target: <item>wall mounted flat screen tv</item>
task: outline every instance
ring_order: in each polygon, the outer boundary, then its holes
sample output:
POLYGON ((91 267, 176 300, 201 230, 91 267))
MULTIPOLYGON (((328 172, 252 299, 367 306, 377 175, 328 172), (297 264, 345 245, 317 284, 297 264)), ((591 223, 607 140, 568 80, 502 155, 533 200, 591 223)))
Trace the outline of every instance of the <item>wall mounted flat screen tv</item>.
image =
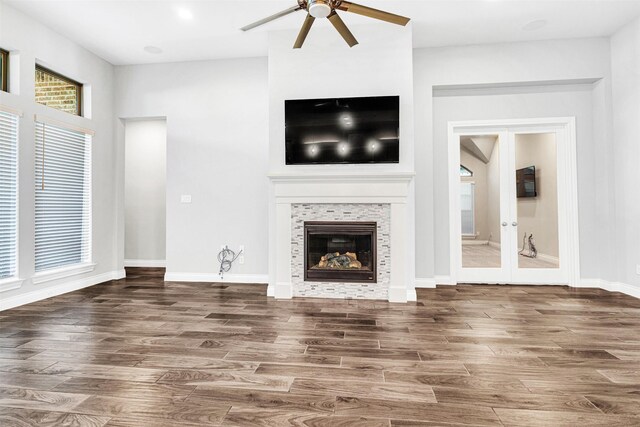
POLYGON ((374 97, 291 100, 285 100, 285 127, 286 165, 388 163, 399 163, 399 96, 374 97))
POLYGON ((536 175, 535 166, 531 166, 524 168, 516 170, 516 177, 517 197, 522 198, 537 197, 536 186, 536 175))

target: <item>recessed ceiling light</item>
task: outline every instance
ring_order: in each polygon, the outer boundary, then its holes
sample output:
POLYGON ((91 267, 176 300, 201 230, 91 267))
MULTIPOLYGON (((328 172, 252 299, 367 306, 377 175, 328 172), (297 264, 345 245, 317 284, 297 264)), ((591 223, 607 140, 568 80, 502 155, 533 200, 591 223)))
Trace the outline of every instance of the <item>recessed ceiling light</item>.
POLYGON ((146 46, 143 48, 145 52, 153 54, 160 54, 164 51, 160 48, 155 46, 148 45, 150 46, 146 46))
POLYGON ((529 22, 522 27, 523 32, 524 31, 534 31, 542 28, 546 26, 547 25, 547 21, 543 19, 538 19, 540 20, 534 20, 529 22))
POLYGON ((177 13, 180 18, 184 20, 192 20, 193 18, 194 17, 192 12, 188 9, 181 7, 177 9, 177 13))

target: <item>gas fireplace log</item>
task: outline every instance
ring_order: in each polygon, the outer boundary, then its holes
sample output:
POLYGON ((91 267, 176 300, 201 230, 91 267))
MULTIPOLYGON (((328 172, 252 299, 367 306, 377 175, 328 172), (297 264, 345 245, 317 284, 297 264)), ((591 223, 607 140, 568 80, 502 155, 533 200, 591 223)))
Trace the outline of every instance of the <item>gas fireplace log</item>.
POLYGON ((326 255, 322 256, 320 262, 315 266, 319 268, 336 269, 340 269, 353 268, 358 269, 362 267, 362 264, 358 261, 355 253, 347 252, 342 255, 338 252, 333 253, 327 253, 326 255))

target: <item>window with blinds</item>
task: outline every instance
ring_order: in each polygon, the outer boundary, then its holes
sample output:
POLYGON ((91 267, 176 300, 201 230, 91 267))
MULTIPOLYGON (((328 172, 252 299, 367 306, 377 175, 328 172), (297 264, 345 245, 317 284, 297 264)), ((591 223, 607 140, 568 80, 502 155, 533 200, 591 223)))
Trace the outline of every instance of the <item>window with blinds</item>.
POLYGON ((0 110, 0 280, 16 276, 17 272, 17 159, 18 137, 18 116, 14 114, 0 110))
POLYGON ((91 135, 75 130, 36 121, 36 185, 35 222, 35 271, 39 272, 89 262, 91 258, 91 135))

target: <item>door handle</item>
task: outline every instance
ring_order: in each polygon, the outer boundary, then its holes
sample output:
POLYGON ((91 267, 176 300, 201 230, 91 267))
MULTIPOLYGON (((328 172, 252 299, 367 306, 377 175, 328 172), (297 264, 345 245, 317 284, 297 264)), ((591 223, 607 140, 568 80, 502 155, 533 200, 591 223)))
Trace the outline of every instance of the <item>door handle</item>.
POLYGON ((504 227, 505 227, 509 224, 506 222, 502 222, 501 226, 502 225, 504 227))
POLYGON ((513 223, 512 221, 512 226, 517 226, 518 224, 518 223, 514 221, 513 223))

